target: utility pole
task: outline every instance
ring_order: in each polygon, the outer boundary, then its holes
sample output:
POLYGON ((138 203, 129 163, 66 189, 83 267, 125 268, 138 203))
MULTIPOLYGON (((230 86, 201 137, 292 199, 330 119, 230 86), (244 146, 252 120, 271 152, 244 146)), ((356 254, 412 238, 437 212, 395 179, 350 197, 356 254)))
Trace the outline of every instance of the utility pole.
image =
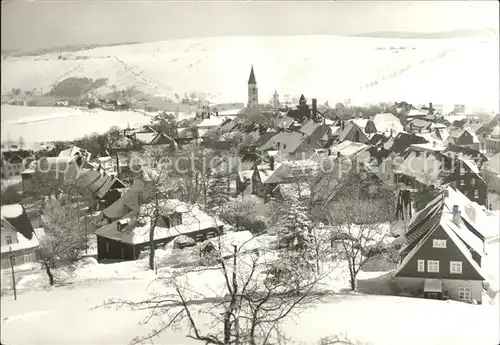
POLYGON ((13 257, 11 246, 9 247, 10 253, 10 261, 12 277, 13 288, 14 296, 14 300, 17 300, 16 283, 15 279, 14 264, 14 255, 13 257))

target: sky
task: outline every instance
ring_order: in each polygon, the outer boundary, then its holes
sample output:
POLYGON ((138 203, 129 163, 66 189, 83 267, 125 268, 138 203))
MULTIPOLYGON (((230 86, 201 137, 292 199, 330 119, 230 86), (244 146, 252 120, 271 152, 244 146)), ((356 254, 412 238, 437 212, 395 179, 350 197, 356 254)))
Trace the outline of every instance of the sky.
POLYGON ((86 0, 81 1, 19 0, 3 0, 1 15, 1 50, 27 50, 68 45, 159 41, 178 38, 218 36, 305 35, 311 34, 336 35, 356 34, 383 31, 434 32, 486 27, 498 32, 499 14, 498 1, 360 1, 250 1, 142 1, 116 0, 108 1, 86 0))

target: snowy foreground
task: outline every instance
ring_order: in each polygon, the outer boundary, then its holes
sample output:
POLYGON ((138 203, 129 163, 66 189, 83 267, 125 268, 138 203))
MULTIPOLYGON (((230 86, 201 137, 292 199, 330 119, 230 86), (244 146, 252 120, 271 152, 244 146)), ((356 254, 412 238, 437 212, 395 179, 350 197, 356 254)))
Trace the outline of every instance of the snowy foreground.
MULTIPOLYGON (((291 344, 316 344, 322 336, 346 335, 351 339, 375 345, 468 344, 498 344, 499 328, 498 295, 492 300, 486 295, 482 306, 450 301, 440 301, 403 297, 373 295, 383 292, 385 272, 360 273, 359 288, 371 294, 351 293, 345 291, 348 286, 345 268, 338 267, 325 282, 331 293, 284 325, 284 330, 292 340, 291 344), (415 332, 417 322, 419 331, 415 332)), ((15 302, 12 295, 3 296, 1 301, 2 321, 2 344, 126 344, 137 336, 146 336, 158 323, 160 319, 155 318, 146 325, 139 325, 150 310, 132 311, 128 309, 92 309, 111 297, 137 301, 147 298, 150 291, 164 291, 165 287, 157 283, 150 284, 156 276, 153 271, 147 271, 147 257, 137 261, 112 264, 98 264, 90 258, 61 286, 41 289, 48 279, 41 273, 37 272, 24 276, 17 285, 22 291, 15 302)), ((188 277, 191 288, 209 298, 214 296, 214 292, 222 283, 222 277, 218 271, 193 273, 188 277)), ((168 275, 175 271, 171 264, 189 259, 189 255, 180 255, 169 250, 161 250, 156 253, 160 264, 159 275, 168 275)), ((168 330, 155 340, 155 344, 200 344, 186 337, 187 327, 176 331, 168 330)), ((498 242, 489 244, 488 266, 491 283, 498 290, 498 257, 498 242)), ((195 318, 203 330, 207 330, 208 320, 206 314, 196 314, 195 318)), ((208 306, 203 300, 193 310, 208 306)))

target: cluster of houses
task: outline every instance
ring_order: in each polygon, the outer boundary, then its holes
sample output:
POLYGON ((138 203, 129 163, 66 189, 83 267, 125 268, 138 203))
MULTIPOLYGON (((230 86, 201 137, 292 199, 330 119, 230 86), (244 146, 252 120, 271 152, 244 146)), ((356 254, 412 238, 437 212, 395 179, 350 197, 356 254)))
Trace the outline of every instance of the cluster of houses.
MULTIPOLYGON (((176 136, 169 136, 150 127, 124 130, 112 144, 111 154, 94 158, 85 150, 74 146, 61 152, 58 157, 46 157, 14 170, 8 176, 6 166, 25 163, 24 154, 19 151, 2 156, 2 179, 21 174, 23 191, 27 195, 48 187, 44 179, 39 176, 41 170, 60 181, 75 181, 92 195, 92 209, 99 211, 96 231, 99 260, 136 260, 141 252, 149 249, 149 222, 143 216, 153 197, 152 186, 142 179, 134 179, 127 160, 128 154, 145 146, 163 145, 178 150, 191 141, 215 151, 238 147, 241 160, 248 162, 249 170, 231 171, 235 196, 255 195, 266 201, 283 199, 293 194, 319 205, 326 205, 342 197, 342 190, 328 178, 316 180, 313 188, 301 185, 326 162, 339 169, 346 162, 355 162, 356 175, 347 171, 348 178, 360 178, 360 183, 382 186, 386 192, 406 191, 408 196, 415 191, 439 191, 438 195, 410 219, 396 275, 403 289, 422 293, 431 297, 481 302, 483 275, 481 271, 481 259, 485 254, 485 219, 491 207, 487 191, 500 192, 500 127, 497 116, 491 123, 481 124, 474 118, 456 115, 465 109, 457 107, 454 115, 444 116, 432 104, 418 108, 406 103, 396 103, 392 112, 378 114, 370 118, 349 118, 327 115, 314 98, 310 102, 302 95, 293 109, 281 107, 278 93, 274 93, 272 109, 263 112, 259 107, 257 84, 253 67, 248 82, 248 102, 245 110, 237 104, 217 107, 203 106, 189 128, 177 128, 176 136), (273 121, 254 121, 250 115, 256 115, 273 121)), ((199 242, 224 233, 224 225, 198 207, 173 198, 166 201, 155 228, 155 245, 162 245, 183 237, 186 243, 199 242)), ((2 268, 4 264, 4 244, 13 247, 15 229, 25 225, 15 217, 2 215, 2 268), (4 236, 4 228, 10 230, 9 241, 4 236)), ((28 242, 36 238, 34 230, 17 229, 28 242)), ((25 214, 22 207, 14 213, 20 218, 25 214)), ((22 253, 33 257, 27 246, 22 253)))

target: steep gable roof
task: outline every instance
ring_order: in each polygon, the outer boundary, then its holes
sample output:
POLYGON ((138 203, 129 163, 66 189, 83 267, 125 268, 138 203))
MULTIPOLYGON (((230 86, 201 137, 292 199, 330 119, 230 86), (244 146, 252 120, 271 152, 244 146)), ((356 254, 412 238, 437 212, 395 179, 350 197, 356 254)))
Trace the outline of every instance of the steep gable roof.
POLYGON ((24 208, 21 204, 13 204, 1 206, 0 215, 3 220, 7 222, 19 233, 23 235, 26 239, 31 240, 33 236, 34 231, 32 225, 24 208))
POLYGON ((417 252, 430 236, 439 226, 446 232, 448 236, 455 244, 467 260, 480 276, 483 277, 479 266, 472 256, 471 250, 482 256, 484 255, 484 236, 480 236, 481 232, 478 228, 478 221, 474 222, 472 218, 472 213, 473 203, 469 200, 461 193, 448 186, 442 194, 438 196, 432 201, 421 211, 414 216, 410 222, 410 226, 405 235, 406 245, 400 252, 403 259, 396 272, 397 275, 402 269, 417 252), (453 219, 453 208, 456 204, 461 212, 462 223, 456 224, 453 219), (473 227, 472 231, 469 227, 473 227))

